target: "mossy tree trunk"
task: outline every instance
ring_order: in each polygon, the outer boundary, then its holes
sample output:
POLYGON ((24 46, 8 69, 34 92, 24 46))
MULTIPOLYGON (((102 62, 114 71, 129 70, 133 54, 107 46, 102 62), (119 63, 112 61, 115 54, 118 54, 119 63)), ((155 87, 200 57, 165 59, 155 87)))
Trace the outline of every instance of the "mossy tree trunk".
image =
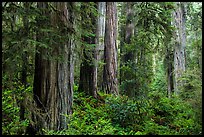
POLYGON ((173 15, 174 19, 174 25, 176 29, 174 35, 175 42, 174 51, 174 67, 175 79, 174 84, 175 94, 178 94, 179 88, 180 87, 182 86, 184 81, 180 80, 184 71, 185 71, 185 55, 186 39, 186 35, 185 18, 185 7, 184 3, 178 2, 176 2, 176 9, 173 15))
MULTIPOLYGON (((134 34, 134 21, 133 23, 134 16, 134 12, 133 8, 134 4, 133 2, 127 2, 126 5, 126 18, 125 35, 125 43, 124 47, 125 45, 127 46, 131 46, 130 43, 131 45, 131 40, 134 34)), ((126 71, 125 71, 123 76, 127 81, 126 86, 124 88, 125 94, 131 97, 135 96, 134 95, 133 91, 135 84, 134 84, 131 82, 130 81, 134 78, 130 72, 126 71)), ((124 63, 127 67, 128 66, 134 61, 134 55, 133 51, 128 50, 131 48, 127 49, 126 48, 126 52, 124 56, 124 63)))

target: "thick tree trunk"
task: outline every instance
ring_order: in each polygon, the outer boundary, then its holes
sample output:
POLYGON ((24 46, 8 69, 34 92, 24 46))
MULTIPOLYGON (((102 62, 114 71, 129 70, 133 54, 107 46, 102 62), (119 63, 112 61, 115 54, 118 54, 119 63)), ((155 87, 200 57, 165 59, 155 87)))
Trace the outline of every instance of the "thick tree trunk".
POLYGON ((105 25, 106 9, 106 2, 99 2, 97 3, 98 9, 98 13, 99 15, 97 21, 96 38, 96 45, 95 52, 96 66, 94 71, 96 72, 95 76, 96 80, 94 81, 97 81, 97 86, 101 88, 102 86, 103 74, 102 63, 98 63, 104 60, 104 46, 105 30, 105 25))
POLYGON ((106 9, 106 14, 107 20, 106 18, 105 35, 105 41, 104 58, 105 66, 104 64, 103 82, 103 87, 106 93, 111 94, 118 95, 119 93, 118 89, 117 70, 117 47, 116 42, 117 36, 116 32, 117 32, 116 28, 117 20, 117 10, 116 3, 114 2, 107 2, 106 9))
MULTIPOLYGON (((51 25, 48 21, 42 22, 43 21, 38 22, 40 26, 39 25, 39 29, 43 28, 50 24, 54 30, 58 31, 64 35, 69 34, 69 38, 62 42, 57 42, 58 45, 49 43, 52 49, 48 53, 48 49, 37 46, 37 50, 40 51, 36 53, 35 65, 34 88, 33 90, 34 94, 34 100, 36 101, 37 107, 41 110, 42 116, 41 118, 39 114, 34 114, 37 118, 37 122, 40 128, 52 130, 56 130, 67 129, 67 125, 69 121, 67 116, 72 113, 71 106, 72 108, 73 94, 73 87, 74 79, 73 74, 74 76, 73 52, 74 44, 73 33, 69 30, 73 30, 74 20, 74 12, 69 8, 74 6, 74 3, 70 2, 71 3, 59 2, 52 4, 58 11, 49 15, 48 10, 48 4, 43 2, 38 2, 38 8, 46 10, 41 14, 51 18, 51 25), (57 60, 46 58, 47 53, 55 57, 62 56, 63 61, 58 59, 57 60), (65 31, 64 28, 66 26, 68 31, 65 31)), ((44 32, 37 32, 37 41, 42 42, 44 39, 50 37, 44 32)), ((52 37, 49 39, 53 39, 52 37)))
POLYGON ((103 55, 104 51, 104 45, 105 29, 105 22, 106 18, 105 20, 106 14, 106 2, 98 2, 98 11, 99 15, 98 19, 97 23, 98 21, 97 28, 97 41, 98 47, 96 48, 98 51, 98 59, 100 60, 102 59, 104 54, 103 55))
POLYGON ((176 29, 174 37, 176 41, 175 40, 174 57, 174 65, 175 81, 174 85, 175 93, 178 94, 179 87, 182 86, 184 81, 179 80, 182 76, 182 75, 185 70, 185 56, 186 38, 185 21, 185 11, 184 6, 181 2, 177 2, 176 5, 177 7, 173 15, 174 17, 174 24, 176 29))
MULTIPOLYGON (((37 51, 35 55, 35 71, 34 75, 33 92, 34 96, 33 97, 38 109, 43 110, 42 108, 44 107, 42 103, 42 98, 41 94, 43 91, 43 86, 42 84, 44 79, 45 79, 43 74, 45 73, 44 70, 43 64, 42 55, 46 53, 45 52, 44 49, 43 49, 37 45, 36 50, 37 51)), ((35 130, 38 131, 43 127, 42 125, 43 117, 42 119, 38 113, 34 111, 32 114, 32 119, 35 123, 35 125, 32 125, 35 130)), ((45 26, 45 21, 41 21, 40 18, 40 17, 37 18, 38 26, 38 30, 36 32, 36 41, 41 41, 43 39, 44 35, 40 30, 43 26, 43 23, 45 26)), ((39 3, 41 2, 37 3, 37 8, 41 10, 44 10, 47 8, 47 3, 39 3)), ((42 15, 46 15, 45 11, 42 11, 41 14, 42 15)))
MULTIPOLYGON (((80 75, 79 90, 84 92, 97 98, 97 68, 96 70, 97 54, 95 48, 96 47, 89 46, 87 47, 86 44, 96 44, 96 37, 94 36, 83 36, 83 44, 84 42, 83 49, 83 56, 84 54, 80 68, 80 75), (91 48, 88 51, 87 48, 91 48)), ((89 15, 86 15, 88 14, 82 12, 82 21, 88 19, 86 18, 91 18, 91 24, 88 24, 82 23, 82 27, 86 29, 88 28, 92 28, 92 33, 95 34, 96 32, 95 25, 96 27, 96 18, 93 14, 89 15), (93 27, 94 25, 94 29, 93 27)), ((86 5, 90 3, 83 3, 82 7, 81 7, 84 12, 87 7, 88 9, 88 5, 86 5)))

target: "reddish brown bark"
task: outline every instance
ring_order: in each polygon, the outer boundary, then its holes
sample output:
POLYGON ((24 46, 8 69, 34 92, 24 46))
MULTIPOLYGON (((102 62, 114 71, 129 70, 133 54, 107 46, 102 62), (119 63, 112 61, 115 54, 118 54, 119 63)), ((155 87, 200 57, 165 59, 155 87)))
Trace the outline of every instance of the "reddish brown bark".
POLYGON ((118 89, 117 70, 117 47, 116 43, 117 33, 116 35, 117 29, 117 10, 116 3, 114 2, 107 2, 106 9, 106 17, 105 34, 105 43, 104 56, 104 60, 105 66, 104 64, 103 82, 103 87, 106 93, 118 95, 119 94, 118 89))

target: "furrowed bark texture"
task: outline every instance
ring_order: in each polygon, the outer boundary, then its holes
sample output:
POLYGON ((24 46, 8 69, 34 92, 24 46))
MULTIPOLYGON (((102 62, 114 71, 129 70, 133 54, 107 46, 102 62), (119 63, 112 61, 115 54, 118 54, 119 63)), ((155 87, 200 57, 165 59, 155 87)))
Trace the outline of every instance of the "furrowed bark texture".
MULTIPOLYGON (((36 102, 39 109, 41 109, 44 116, 42 117, 37 116, 38 124, 42 128, 51 130, 55 130, 68 129, 67 125, 69 121, 68 115, 72 114, 73 94, 74 72, 73 50, 74 46, 74 41, 73 34, 70 30, 74 28, 74 13, 71 8, 74 6, 74 3, 57 2, 51 4, 59 11, 50 13, 47 11, 42 14, 50 18, 50 22, 46 24, 45 22, 41 22, 40 28, 46 25, 51 25, 53 29, 57 30, 65 35, 69 34, 69 36, 66 40, 62 40, 62 42, 58 41, 57 43, 53 43, 49 45, 52 48, 49 52, 46 48, 37 47, 39 52, 40 53, 36 53, 35 66, 36 66, 35 70, 34 85, 34 99, 36 102), (62 56, 62 60, 58 59, 49 58, 44 55, 49 55, 49 54, 53 57, 57 57, 62 56), (67 30, 63 30, 66 26, 67 30)), ((37 39, 38 41, 42 41, 46 36, 49 37, 47 33, 43 32, 38 32, 37 39)), ((38 3, 38 7, 41 8, 47 9, 47 3, 42 2, 38 3)), ((51 39, 55 37, 51 37, 51 39)))
POLYGON ((186 36, 185 19, 185 8, 183 4, 184 3, 178 2, 176 4, 176 9, 173 15, 174 19, 174 23, 176 30, 174 36, 176 43, 175 41, 174 56, 174 64, 175 82, 174 87, 176 95, 177 93, 178 95, 178 88, 182 86, 184 81, 178 79, 182 77, 182 75, 185 70, 185 54, 186 40, 186 36))
POLYGON ((104 68, 104 72, 103 76, 104 78, 103 83, 103 87, 106 93, 111 94, 117 95, 119 94, 118 89, 117 70, 117 49, 116 42, 117 34, 116 36, 117 29, 116 31, 117 23, 117 14, 116 16, 117 10, 116 3, 114 2, 107 2, 106 9, 106 14, 107 20, 106 18, 105 35, 105 42, 104 57, 104 61, 105 63, 104 68))
POLYGON ((101 68, 103 68, 102 65, 103 64, 98 63, 104 60, 104 46, 105 30, 105 25, 106 9, 106 2, 97 2, 98 13, 99 15, 97 19, 97 23, 96 36, 96 42, 95 55, 94 55, 96 60, 95 63, 96 63, 95 68, 95 70, 94 70, 96 74, 94 75, 96 75, 97 87, 102 87, 103 76, 103 72, 101 68))

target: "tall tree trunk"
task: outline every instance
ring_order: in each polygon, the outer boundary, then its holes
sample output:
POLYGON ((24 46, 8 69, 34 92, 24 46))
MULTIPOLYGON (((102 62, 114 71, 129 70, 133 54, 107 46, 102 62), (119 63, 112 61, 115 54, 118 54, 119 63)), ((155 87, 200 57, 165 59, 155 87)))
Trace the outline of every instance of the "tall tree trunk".
MULTIPOLYGON (((96 70, 97 54, 95 48, 91 46, 85 46, 88 44, 96 44, 96 37, 94 36, 84 36, 82 37, 83 41, 83 56, 84 54, 80 68, 80 75, 79 90, 82 91, 83 91, 89 95, 91 95, 97 98, 97 74, 96 70), (91 48, 88 50, 86 49, 91 48)), ((96 34, 96 28, 95 30, 96 24, 96 18, 93 14, 87 15, 87 13, 82 12, 82 21, 88 19, 86 18, 91 18, 91 24, 85 24, 83 21, 82 26, 84 29, 91 28, 92 28, 92 31, 90 33, 96 34)), ((88 5, 86 5, 90 3, 83 3, 82 7, 81 7, 84 12, 87 7, 88 9, 88 5)))
POLYGON ((174 23, 176 30, 174 36, 176 37, 174 37, 176 41, 175 43, 174 54, 174 67, 175 79, 174 84, 175 94, 178 94, 179 87, 181 87, 182 86, 184 81, 179 80, 182 76, 182 75, 185 70, 185 56, 186 38, 185 20, 185 8, 183 4, 184 3, 178 2, 176 4, 176 9, 173 15, 174 19, 174 23))
MULTIPOLYGON (((119 55, 119 59, 120 57, 118 64, 119 62, 119 69, 120 67, 119 72, 119 77, 120 75, 119 80, 119 84, 122 85, 122 82, 124 78, 123 79, 124 75, 124 71, 122 70, 124 59, 123 53, 124 51, 125 35, 124 31, 125 32, 126 25, 122 23, 120 23, 120 29, 119 33, 120 39, 120 48, 119 53, 120 51, 119 55)), ((126 11, 125 4, 122 4, 122 5, 121 9, 120 14, 123 13, 127 12, 126 11)))
POLYGON ((97 86, 101 88, 102 86, 103 74, 102 63, 98 63, 102 61, 103 61, 104 55, 104 46, 105 30, 105 25, 106 9, 106 2, 99 2, 97 3, 98 9, 98 13, 99 15, 97 21, 96 38, 96 44, 95 53, 96 65, 95 69, 96 75, 97 86))
MULTIPOLYGON (((166 55, 164 59, 164 66, 166 66, 165 68, 167 80, 167 94, 169 98, 170 98, 174 90, 173 76, 174 70, 173 66, 174 60, 174 53, 173 48, 170 43, 172 35, 172 34, 168 32, 166 34, 165 33, 164 44, 166 48, 166 55)), ((171 24, 171 22, 168 23, 171 24)))
MULTIPOLYGON (((52 47, 51 51, 47 51, 49 50, 38 46, 37 49, 40 53, 36 52, 35 66, 34 87, 33 91, 34 93, 34 100, 36 101, 37 107, 41 110, 42 116, 36 114, 37 120, 38 125, 42 128, 50 130, 55 130, 68 129, 67 125, 69 121, 67 116, 72 113, 71 106, 72 108, 73 95, 74 71, 73 56, 74 40, 73 36, 74 26, 74 13, 72 9, 76 3, 71 2, 67 3, 61 2, 52 3, 57 10, 58 11, 50 14, 49 16, 48 7, 48 3, 42 2, 38 2, 38 8, 44 11, 42 15, 46 16, 51 22, 44 21, 44 22, 38 20, 39 29, 47 27, 45 26, 52 26, 52 28, 58 32, 63 35, 69 34, 69 38, 61 42, 58 39, 58 43, 53 44, 49 43, 49 47, 52 47), (57 60, 46 58, 45 54, 46 55, 50 55, 54 57, 62 56, 63 60, 57 60)), ((37 41, 42 42, 49 37, 51 41, 54 37, 51 36, 51 39, 45 32, 39 32, 40 30, 37 33, 37 41)))
POLYGON ((98 2, 98 13, 99 15, 97 23, 98 23, 97 26, 97 42, 98 46, 97 49, 99 53, 98 54, 98 59, 100 60, 102 59, 104 54, 103 55, 104 51, 104 45, 105 29, 105 22, 106 18, 105 20, 106 14, 106 2, 98 2))
MULTIPOLYGON (((134 11, 133 9, 134 3, 132 2, 127 2, 126 5, 126 19, 125 36, 125 43, 127 44, 131 44, 131 38, 133 37, 134 33, 134 29, 133 14, 134 16, 133 11, 134 11)), ((133 78, 130 74, 129 72, 124 72, 124 77, 127 81, 126 86, 124 88, 125 91, 128 96, 132 97, 134 96, 132 91, 134 91, 133 89, 135 84, 128 82, 128 80, 132 80, 133 78)), ((133 61, 134 60, 133 53, 133 52, 128 50, 125 54, 124 57, 124 61, 126 66, 130 65, 129 63, 133 61)))
MULTIPOLYGON (((23 85, 25 89, 27 85, 27 69, 28 61, 27 59, 28 55, 26 51, 24 53, 23 51, 22 58, 23 63, 22 66, 21 78, 21 82, 23 85)), ((23 16, 24 33, 24 38, 25 36, 26 40, 29 34, 29 28, 28 24, 29 22, 27 16, 23 16)), ((20 107, 20 119, 23 120, 25 119, 24 115, 25 111, 24 102, 25 101, 21 100, 20 107)), ((24 6, 26 10, 26 13, 29 9, 29 2, 26 2, 25 1, 24 6)), ((27 47, 27 43, 28 44, 25 40, 24 44, 26 44, 23 46, 27 47)), ((23 98, 24 100, 24 97, 23 98)))
POLYGON ((166 65, 167 69, 166 67, 167 71, 167 83, 168 97, 170 98, 174 89, 173 80, 173 52, 169 49, 167 49, 166 62, 165 60, 166 65))
MULTIPOLYGON (((42 49, 38 44, 36 48, 35 61, 35 71, 34 75, 33 92, 34 96, 33 97, 36 104, 39 109, 43 108, 42 99, 41 93, 43 92, 43 80, 45 79, 43 73, 45 73, 44 71, 43 62, 42 55, 45 54, 44 49, 42 49)), ((36 124, 31 126, 34 126, 34 129, 39 131, 42 126, 43 121, 43 117, 42 119, 35 111, 32 114, 32 119, 35 123, 36 124)), ((36 32, 36 41, 41 41, 43 39, 44 35, 40 30, 43 26, 43 23, 45 26, 45 21, 41 21, 39 16, 36 20, 37 20, 38 26, 38 30, 36 32)), ((47 7, 47 3, 39 3, 41 2, 37 3, 37 8, 42 11, 41 14, 45 16, 48 13, 44 13, 46 12, 41 10, 45 10, 47 7)))
MULTIPOLYGON (((126 7, 126 22, 125 37, 125 43, 127 44, 131 44, 131 38, 133 37, 134 33, 134 27, 133 16, 134 18, 133 10, 134 12, 133 8, 134 4, 133 2, 127 2, 126 7)), ((129 51, 124 55, 125 59, 125 63, 126 62, 129 60, 131 61, 133 59, 133 55, 131 54, 134 54, 130 51, 129 51)))
POLYGON ((116 32, 117 32, 116 28, 117 22, 117 10, 116 3, 114 2, 107 2, 106 7, 106 17, 105 36, 105 41, 104 58, 105 66, 104 64, 103 82, 103 87, 106 93, 111 94, 118 95, 119 93, 118 89, 117 70, 117 47, 116 42, 117 36, 116 32))
MULTIPOLYGON (((164 43, 166 51, 166 56, 165 56, 163 64, 164 64, 166 74, 167 84, 167 94, 170 99, 172 94, 173 94, 174 88, 174 80, 173 78, 174 74, 174 70, 173 66, 174 60, 174 48, 171 43, 171 39, 173 35, 173 33, 172 35, 173 30, 171 31, 166 31, 164 35, 165 36, 164 39, 164 43)), ((167 20, 167 24, 172 25, 173 23, 173 21, 169 20, 167 20)), ((167 18, 172 18, 172 13, 169 13, 167 18)), ((166 7, 165 10, 167 10, 166 7)))

